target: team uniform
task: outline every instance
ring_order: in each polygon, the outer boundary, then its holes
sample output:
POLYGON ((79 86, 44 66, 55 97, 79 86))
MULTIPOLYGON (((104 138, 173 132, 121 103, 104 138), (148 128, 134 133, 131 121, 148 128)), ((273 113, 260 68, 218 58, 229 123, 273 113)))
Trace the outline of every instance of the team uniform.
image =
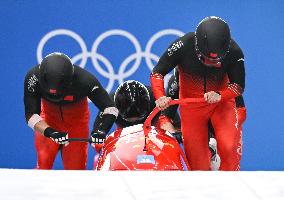
MULTIPOLYGON (((114 103, 110 98, 97 79, 91 74, 85 70, 77 66, 74 66, 71 80, 71 84, 66 90, 63 96, 59 97, 54 89, 45 90, 41 84, 40 80, 41 76, 40 65, 37 65, 30 70, 25 77, 24 88, 24 95, 25 113, 26 121, 30 124, 30 120, 33 115, 39 115, 47 124, 58 132, 68 133, 69 138, 89 138, 89 117, 88 98, 96 105, 98 109, 104 113, 101 125, 92 131, 96 132, 98 129, 107 133, 116 119, 114 103)), ((56 143, 49 138, 35 131, 35 146, 37 154, 37 169, 51 169, 55 158, 60 149, 61 153, 64 169, 86 169, 88 144, 83 142, 73 142, 68 144, 67 146, 56 143)))
MULTIPOLYGON (((178 66, 179 76, 179 98, 202 98, 206 92, 214 91, 221 96, 221 101, 217 103, 193 103, 180 106, 181 122, 181 127, 183 135, 186 154, 190 164, 193 170, 209 170, 210 156, 208 149, 208 122, 211 121, 215 132, 215 136, 218 143, 218 152, 221 158, 221 170, 239 170, 240 157, 238 147, 239 149, 241 138, 241 125, 245 118, 244 112, 241 121, 237 110, 235 98, 242 94, 245 86, 244 56, 241 49, 233 39, 229 40, 228 50, 225 51, 224 56, 220 62, 213 63, 214 66, 207 65, 208 60, 201 60, 202 53, 199 53, 196 42, 198 36, 194 33, 188 33, 175 41, 161 57, 157 65, 153 70, 151 74, 151 83, 156 100, 165 95, 163 84, 163 77, 171 71, 176 66, 178 66)), ((215 58, 219 55, 213 51, 210 56, 215 58)), ((203 38, 207 39, 205 34, 203 38)))
MULTIPOLYGON (((177 67, 174 71, 174 73, 170 78, 168 82, 168 86, 166 90, 166 96, 168 96, 172 98, 173 99, 179 99, 179 75, 177 67)), ((238 117, 240 118, 238 119, 241 124, 245 121, 246 117, 246 111, 245 104, 243 98, 243 96, 242 95, 235 98, 236 106, 237 109, 239 113, 238 117)), ((163 110, 163 115, 164 115, 169 119, 173 119, 173 118, 176 114, 178 107, 178 105, 175 105, 168 108, 164 111, 163 110)), ((211 122, 208 125, 209 133, 209 137, 215 137, 214 135, 214 131, 211 122)), ((177 124, 176 127, 180 127, 180 124, 177 124)))
MULTIPOLYGON (((179 69, 175 68, 174 73, 170 78, 168 82, 168 86, 166 90, 166 95, 172 98, 173 99, 179 99, 179 75, 178 70, 179 69)), ((240 127, 240 131, 242 134, 242 125, 244 122, 246 118, 246 111, 245 104, 242 95, 235 98, 236 108, 238 113, 237 118, 238 116, 238 122, 240 127)), ((178 105, 175 105, 168 108, 164 111, 163 110, 163 115, 167 117, 162 119, 164 119, 163 123, 169 121, 169 122, 174 123, 171 119, 176 115, 178 107, 178 105)), ((212 125, 211 121, 209 121, 208 126, 208 137, 211 138, 215 138, 215 134, 212 125)), ((240 157, 239 160, 241 160, 242 150, 242 140, 241 138, 239 144, 238 148, 238 152, 240 157)), ((216 152, 214 149, 210 148, 212 155, 213 156, 215 156, 216 152)), ((176 127, 180 127, 181 126, 177 124, 173 125, 176 127)), ((209 146, 210 147, 210 143, 209 146)))

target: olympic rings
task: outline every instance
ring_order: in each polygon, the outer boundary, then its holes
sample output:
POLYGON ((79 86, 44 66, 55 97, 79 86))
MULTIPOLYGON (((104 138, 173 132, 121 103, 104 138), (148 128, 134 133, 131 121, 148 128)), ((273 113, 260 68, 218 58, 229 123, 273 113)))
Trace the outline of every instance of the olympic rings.
POLYGON ((115 81, 118 81, 120 85, 124 80, 128 78, 135 73, 141 64, 142 58, 145 58, 146 64, 151 71, 154 67, 153 60, 158 63, 159 57, 151 52, 153 46, 156 41, 160 38, 167 35, 174 35, 179 37, 185 34, 181 31, 173 29, 168 29, 162 30, 153 35, 149 40, 146 45, 145 51, 143 51, 139 42, 135 36, 128 32, 124 30, 119 29, 115 29, 109 30, 105 32, 98 36, 92 45, 91 51, 88 51, 87 46, 81 36, 74 32, 70 30, 66 29, 57 29, 47 33, 40 41, 37 48, 37 61, 40 63, 44 56, 42 55, 44 47, 48 41, 52 38, 57 36, 62 35, 70 37, 76 41, 79 45, 81 49, 81 53, 71 57, 72 62, 75 63, 81 61, 78 65, 83 68, 85 68, 88 58, 90 58, 94 67, 99 74, 109 80, 106 89, 108 92, 112 90, 115 81), (120 64, 118 72, 116 73, 112 64, 104 55, 98 53, 98 49, 101 43, 106 39, 112 36, 121 36, 127 38, 133 45, 135 49, 135 52, 124 59, 122 63, 120 64), (132 66, 126 70, 128 65, 133 61, 134 61, 132 66), (99 64, 102 63, 105 65, 106 70, 99 64))

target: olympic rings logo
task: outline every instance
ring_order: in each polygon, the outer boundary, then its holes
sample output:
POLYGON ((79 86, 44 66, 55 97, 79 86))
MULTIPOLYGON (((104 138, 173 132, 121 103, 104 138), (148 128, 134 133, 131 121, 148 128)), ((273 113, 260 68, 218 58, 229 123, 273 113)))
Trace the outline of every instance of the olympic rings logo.
POLYGON ((158 62, 159 57, 151 52, 153 46, 156 41, 160 38, 167 35, 174 35, 179 37, 184 35, 184 32, 174 29, 168 29, 162 30, 153 35, 146 44, 145 51, 143 51, 141 46, 139 42, 135 36, 128 32, 124 30, 118 29, 113 29, 105 32, 98 36, 94 42, 92 46, 91 51, 88 51, 86 44, 80 35, 70 30, 66 29, 56 29, 46 34, 40 41, 37 48, 37 61, 40 63, 44 56, 42 55, 44 47, 48 41, 52 38, 56 36, 62 35, 70 37, 76 41, 79 45, 81 49, 81 53, 71 57, 73 63, 80 61, 79 66, 84 68, 87 62, 88 58, 90 58, 94 67, 98 73, 109 80, 106 90, 110 92, 116 80, 121 84, 126 79, 136 72, 141 63, 143 57, 144 58, 149 69, 152 70, 154 66, 153 61, 158 62), (112 63, 103 55, 98 52, 98 49, 101 43, 110 36, 121 36, 126 38, 131 41, 134 47, 136 52, 130 55, 123 60, 119 67, 118 73, 115 72, 112 63), (134 61, 133 65, 126 70, 127 66, 133 61, 134 61), (100 65, 99 61, 105 65, 107 71, 100 65))

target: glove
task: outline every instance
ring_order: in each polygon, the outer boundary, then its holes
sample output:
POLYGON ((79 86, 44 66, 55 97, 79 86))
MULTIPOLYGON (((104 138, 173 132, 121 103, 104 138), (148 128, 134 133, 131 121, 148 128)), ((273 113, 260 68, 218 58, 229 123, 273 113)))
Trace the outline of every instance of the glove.
POLYGON ((171 97, 168 97, 165 96, 161 97, 155 101, 156 104, 156 108, 157 106, 159 110, 165 110, 168 106, 169 108, 169 103, 171 99, 171 97))
POLYGON ((221 101, 221 95, 217 92, 212 91, 205 93, 204 96, 206 102, 211 103, 219 103, 217 102, 221 101))
POLYGON ((181 144, 183 143, 182 133, 179 131, 177 132, 171 133, 173 137, 177 140, 178 143, 181 144))
POLYGON ((68 142, 68 134, 65 132, 60 132, 50 127, 49 127, 44 130, 44 136, 49 138, 53 140, 55 142, 59 144, 67 144, 68 142))
POLYGON ((105 132, 100 130, 95 130, 97 131, 92 131, 91 136, 91 142, 96 144, 100 144, 104 143, 106 137, 106 133, 105 132))

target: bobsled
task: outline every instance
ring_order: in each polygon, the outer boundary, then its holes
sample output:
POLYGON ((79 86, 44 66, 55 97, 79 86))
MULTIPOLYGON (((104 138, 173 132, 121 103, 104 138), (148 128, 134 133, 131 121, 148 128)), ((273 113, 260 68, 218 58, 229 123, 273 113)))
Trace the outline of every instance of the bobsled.
MULTIPOLYGON (((185 171, 190 170, 190 166, 182 149, 174 137, 169 133, 156 127, 151 125, 151 121, 159 111, 156 107, 149 115, 144 123, 116 130, 107 137, 98 158, 95 169, 100 170, 158 170, 162 171, 167 170, 180 170, 185 171)), ((171 100, 170 105, 205 101, 203 98, 197 99, 187 98, 189 99, 171 100)))

